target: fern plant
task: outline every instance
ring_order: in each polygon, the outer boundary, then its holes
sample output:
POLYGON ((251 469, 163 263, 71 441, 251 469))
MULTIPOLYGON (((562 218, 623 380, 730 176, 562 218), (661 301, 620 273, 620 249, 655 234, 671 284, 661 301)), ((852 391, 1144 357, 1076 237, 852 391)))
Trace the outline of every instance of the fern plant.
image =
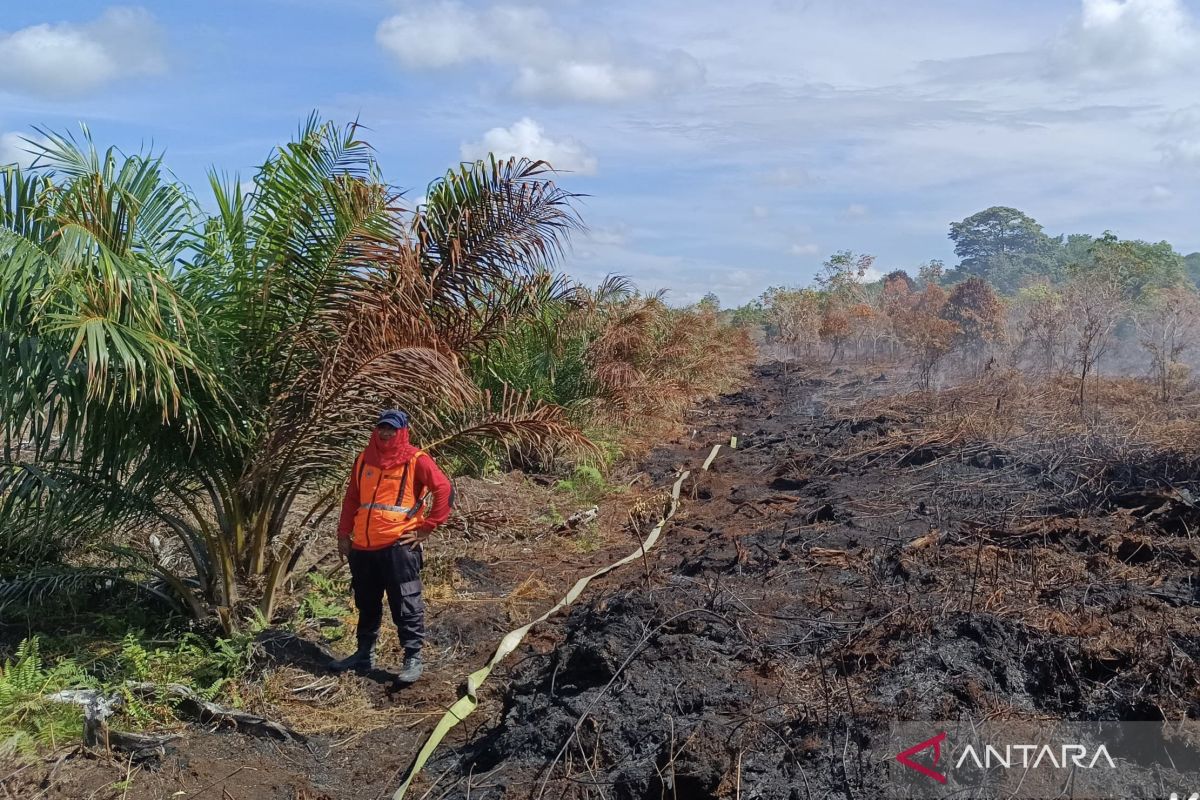
POLYGON ((349 615, 350 611, 344 600, 349 594, 348 581, 329 578, 315 571, 307 577, 311 586, 300 602, 295 624, 299 625, 308 620, 318 619, 341 618, 349 615))
POLYGON ((83 713, 80 706, 51 701, 48 696, 65 689, 89 687, 93 683, 75 661, 66 658, 49 667, 42 662, 38 637, 22 640, 13 658, 5 662, 0 669, 0 758, 12 758, 30 754, 43 749, 54 749, 66 743, 80 740, 83 728, 83 713))

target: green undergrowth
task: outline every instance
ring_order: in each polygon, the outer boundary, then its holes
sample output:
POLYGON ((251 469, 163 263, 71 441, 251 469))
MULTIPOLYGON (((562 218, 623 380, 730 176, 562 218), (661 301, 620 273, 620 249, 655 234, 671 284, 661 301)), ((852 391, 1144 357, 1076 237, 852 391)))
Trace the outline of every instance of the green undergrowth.
POLYGON ((63 659, 49 666, 42 659, 39 639, 35 637, 22 641, 11 658, 0 667, 0 759, 24 756, 43 750, 51 750, 79 740, 82 730, 83 716, 81 707, 50 701, 47 696, 65 689, 93 687, 96 682, 72 659, 63 659))
POLYGON ((567 540, 571 549, 582 554, 589 554, 599 551, 603 542, 599 526, 596 522, 592 521, 582 526, 572 533, 567 540))
POLYGON ((593 459, 596 466, 607 472, 625 457, 624 447, 621 442, 624 437, 620 431, 609 428, 590 427, 584 432, 597 448, 597 454, 593 459))
MULTIPOLYGON (((171 728, 179 725, 167 696, 137 698, 126 689, 130 683, 175 684, 184 685, 205 699, 236 707, 244 706, 254 675, 254 657, 257 637, 269 624, 259 616, 230 637, 207 635, 189 629, 186 622, 176 616, 153 626, 131 609, 115 613, 81 613, 66 617, 45 619, 7 651, 0 651, 0 757, 20 758, 81 741, 83 716, 80 706, 50 701, 49 696, 66 689, 90 689, 123 696, 123 707, 109 722, 114 728, 132 731, 171 728)), ((329 641, 345 636, 344 618, 349 615, 349 579, 328 578, 314 571, 307 578, 294 616, 283 627, 296 631, 315 628, 329 641)))
POLYGON ((596 467, 588 465, 583 465, 575 468, 569 478, 558 481, 554 486, 557 491, 568 495, 579 505, 593 505, 620 488, 611 484, 602 472, 596 467))
POLYGON ((560 512, 555 501, 551 500, 545 510, 537 517, 536 522, 541 525, 549 527, 557 527, 561 525, 566 521, 566 517, 560 512))
POLYGON ((306 590, 299 603, 295 619, 291 623, 292 628, 298 630, 307 625, 311 624, 315 626, 326 641, 338 641, 346 636, 347 628, 341 621, 350 615, 349 599, 351 592, 349 578, 330 578, 314 571, 308 577, 306 590))
POLYGON ((329 578, 318 572, 313 572, 308 577, 308 587, 299 604, 295 624, 299 624, 311 620, 320 620, 340 618, 349 614, 350 610, 347 603, 350 596, 350 583, 348 578, 342 579, 329 578))
POLYGON ((149 699, 136 697, 127 689, 130 683, 175 684, 186 686, 204 698, 237 707, 243 704, 244 680, 250 675, 256 635, 264 628, 261 621, 230 637, 210 637, 183 630, 126 630, 122 636, 112 636, 113 619, 107 615, 95 615, 94 631, 42 632, 25 637, 0 664, 0 757, 19 758, 81 741, 83 718, 80 706, 49 700, 50 696, 67 689, 88 689, 121 696, 124 702, 109 723, 115 728, 134 731, 178 726, 171 703, 164 694, 149 699))

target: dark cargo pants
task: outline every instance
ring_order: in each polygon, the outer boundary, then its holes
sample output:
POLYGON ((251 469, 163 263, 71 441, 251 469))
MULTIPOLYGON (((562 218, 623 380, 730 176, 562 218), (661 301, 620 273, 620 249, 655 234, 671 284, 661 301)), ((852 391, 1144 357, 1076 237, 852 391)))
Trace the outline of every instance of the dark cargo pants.
POLYGON ((420 650, 424 639, 424 606, 420 576, 423 559, 421 549, 405 544, 397 544, 380 550, 351 550, 348 558, 356 607, 359 612, 357 639, 360 646, 373 645, 378 638, 383 614, 383 597, 386 593, 392 616, 398 630, 400 643, 408 654, 420 650))

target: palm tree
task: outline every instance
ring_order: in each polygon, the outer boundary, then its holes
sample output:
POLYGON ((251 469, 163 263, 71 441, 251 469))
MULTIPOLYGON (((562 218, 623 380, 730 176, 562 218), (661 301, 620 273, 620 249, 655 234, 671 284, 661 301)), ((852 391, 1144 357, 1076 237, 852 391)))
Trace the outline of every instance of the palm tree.
POLYGON ((137 513, 136 499, 146 484, 153 484, 159 455, 144 446, 169 423, 195 442, 204 421, 190 402, 190 393, 223 394, 194 347, 200 334, 196 313, 172 282, 190 242, 186 232, 197 214, 193 201, 176 183, 165 180, 160 159, 141 155, 127 158, 112 150, 97 152, 85 127, 82 140, 48 133, 40 160, 54 168, 25 172, 11 167, 0 175, 0 405, 2 460, 0 476, 0 524, 6 573, 22 575, 22 582, 4 586, 8 594, 32 595, 70 583, 120 579, 122 574, 96 565, 68 571, 51 568, 65 552, 100 541, 97 533, 137 513))
POLYGON ((0 253, 32 253, 0 265, 4 305, 23 314, 0 317, 6 369, 30 337, 56 336, 27 360, 63 364, 75 393, 61 399, 52 380, 33 387, 14 365, 23 415, 5 431, 6 448, 36 429, 48 444, 35 452, 9 452, 28 471, 50 463, 66 475, 101 475, 112 488, 114 514, 155 520, 175 543, 128 547, 198 617, 217 616, 228 630, 253 606, 270 618, 279 588, 298 564, 319 523, 336 504, 346 468, 378 408, 393 404, 411 409, 417 436, 435 454, 473 454, 503 446, 588 445, 557 408, 507 390, 496 395, 479 390, 464 365, 535 309, 555 283, 550 271, 580 219, 545 163, 520 160, 475 162, 452 171, 430 187, 426 204, 406 211, 399 195, 382 181, 374 156, 354 125, 340 128, 312 116, 293 142, 273 152, 247 192, 237 178, 210 177, 216 213, 206 217, 152 157, 91 159, 95 149, 64 137, 52 137, 34 177, 10 172, 0 253), (75 335, 83 345, 69 345, 71 331, 38 295, 51 285, 75 298, 95 284, 116 295, 132 322, 75 335), (105 221, 81 269, 58 267, 67 259, 41 256, 73 209, 78 216, 105 221), (85 282, 112 250, 123 270, 85 282), (118 193, 130 210, 123 221, 100 200, 118 193), (120 427, 91 408, 123 414, 120 427), (52 424, 38 400, 59 409, 52 424), (126 170, 144 177, 120 182, 126 170))

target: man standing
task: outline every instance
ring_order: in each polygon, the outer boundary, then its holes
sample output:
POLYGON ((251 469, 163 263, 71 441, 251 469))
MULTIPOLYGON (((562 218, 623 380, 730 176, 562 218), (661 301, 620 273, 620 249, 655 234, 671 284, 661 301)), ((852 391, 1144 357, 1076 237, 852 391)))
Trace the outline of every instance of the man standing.
POLYGON ((398 683, 414 683, 422 673, 421 650, 424 637, 424 606, 420 574, 423 558, 421 543, 449 516, 452 493, 451 483, 430 457, 409 443, 408 417, 402 410, 385 410, 379 417, 367 448, 358 456, 351 473, 338 528, 338 552, 349 561, 355 604, 359 612, 356 653, 330 665, 335 671, 368 670, 374 666, 374 651, 382 620, 385 592, 404 652, 403 668, 396 679, 398 683), (433 495, 428 514, 425 510, 427 496, 433 495))

